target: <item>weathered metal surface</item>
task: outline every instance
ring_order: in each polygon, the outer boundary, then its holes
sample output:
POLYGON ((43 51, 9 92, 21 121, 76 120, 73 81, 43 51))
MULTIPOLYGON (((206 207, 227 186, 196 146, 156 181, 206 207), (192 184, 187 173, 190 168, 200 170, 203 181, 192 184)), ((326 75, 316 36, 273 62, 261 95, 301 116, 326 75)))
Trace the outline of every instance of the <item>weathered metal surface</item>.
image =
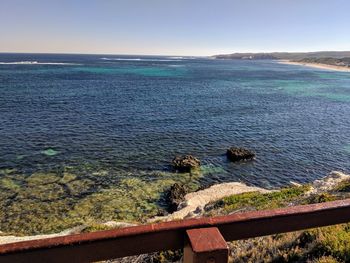
POLYGON ((187 229, 217 227, 226 241, 228 241, 298 230, 315 227, 343 223, 350 221, 350 199, 342 200, 318 204, 291 207, 279 209, 251 212, 208 218, 190 219, 139 226, 120 229, 81 234, 8 244, 0 245, 0 262, 88 262, 165 250, 183 248, 187 229))
POLYGON ((228 246, 217 227, 211 227, 207 228, 191 229, 186 231, 187 237, 185 242, 184 255, 184 263, 228 263, 228 246))

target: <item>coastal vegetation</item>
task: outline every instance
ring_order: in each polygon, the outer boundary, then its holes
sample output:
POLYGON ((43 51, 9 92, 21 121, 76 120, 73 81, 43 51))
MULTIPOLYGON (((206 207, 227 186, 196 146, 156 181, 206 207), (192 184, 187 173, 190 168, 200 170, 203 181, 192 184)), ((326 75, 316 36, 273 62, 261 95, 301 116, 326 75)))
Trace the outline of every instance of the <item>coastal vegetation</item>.
POLYGON ((288 61, 291 64, 295 63, 296 64, 300 63, 300 64, 324 66, 329 66, 344 70, 350 69, 350 51, 340 51, 338 52, 319 52, 297 53, 278 52, 266 53, 238 53, 218 55, 213 56, 213 58, 218 59, 223 59, 246 60, 280 60, 284 62, 288 61))
MULTIPOLYGON (((230 248, 230 262, 298 262, 321 263, 331 263, 350 262, 350 224, 341 224, 338 225, 280 234, 230 242, 228 244, 230 248)), ((204 216, 220 215, 252 210, 258 210, 290 206, 301 204, 307 204, 323 202, 346 198, 350 197, 349 179, 342 179, 332 186, 326 179, 322 182, 306 185, 292 186, 268 193, 264 193, 252 192, 229 196, 210 204, 205 207, 204 216), (315 190, 315 185, 321 187, 315 190)), ((166 251, 142 256, 142 261, 137 261, 137 258, 126 258, 115 262, 157 262, 161 263, 170 262, 181 262, 181 251, 166 251)))
POLYGON ((230 196, 211 204, 207 205, 206 209, 207 211, 206 215, 210 215, 211 216, 216 215, 229 214, 235 211, 244 211, 255 210, 270 209, 288 206, 288 205, 292 204, 294 205, 301 202, 303 194, 307 192, 310 188, 309 184, 302 186, 292 186, 268 193, 263 194, 258 192, 249 192, 230 196))
POLYGON ((349 262, 350 258, 350 247, 348 242, 350 237, 349 224, 342 224, 333 226, 282 234, 278 234, 270 236, 232 242, 229 245, 231 249, 231 262, 311 262, 315 263, 326 262, 349 262))
MULTIPOLYGON (((229 245, 231 249, 231 262, 311 262, 315 263, 328 262, 350 262, 350 224, 337 225, 314 229, 274 235, 230 242, 229 245)), ((307 204, 324 202, 347 198, 350 196, 350 181, 346 176, 338 181, 334 177, 330 176, 313 184, 287 187, 280 190, 265 194, 257 193, 247 193, 226 197, 206 207, 206 215, 229 214, 238 211, 257 210, 291 206, 299 204, 307 204)))
POLYGON ((341 192, 350 192, 350 180, 345 180, 341 182, 341 184, 340 182, 336 188, 336 191, 341 192))
POLYGON ((331 65, 335 66, 344 67, 349 67, 350 69, 350 57, 338 58, 330 57, 322 58, 315 57, 311 58, 304 58, 300 60, 296 60, 296 62, 304 63, 319 64, 331 65))

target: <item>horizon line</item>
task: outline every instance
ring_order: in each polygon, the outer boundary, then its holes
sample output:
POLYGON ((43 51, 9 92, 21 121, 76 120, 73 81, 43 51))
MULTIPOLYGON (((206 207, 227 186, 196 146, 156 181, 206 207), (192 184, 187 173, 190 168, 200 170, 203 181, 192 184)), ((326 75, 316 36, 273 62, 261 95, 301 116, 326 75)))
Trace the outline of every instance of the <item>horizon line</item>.
POLYGON ((103 55, 122 56, 164 56, 183 57, 207 57, 216 56, 214 55, 171 55, 159 54, 140 54, 134 53, 136 54, 114 53, 87 53, 67 52, 21 52, 17 52, 9 51, 11 52, 4 51, 0 51, 0 54, 46 54, 51 55, 49 54, 56 55, 103 55))
POLYGON ((22 51, 18 52, 14 51, 0 51, 0 54, 31 54, 64 55, 102 55, 123 56, 174 56, 180 57, 178 56, 187 57, 211 57, 219 55, 234 54, 245 54, 250 53, 248 54, 270 53, 311 53, 332 52, 350 52, 350 50, 319 50, 315 51, 262 51, 252 51, 238 52, 218 53, 210 55, 179 55, 151 54, 140 54, 134 53, 136 54, 110 53, 89 53, 67 52, 32 52, 22 51))

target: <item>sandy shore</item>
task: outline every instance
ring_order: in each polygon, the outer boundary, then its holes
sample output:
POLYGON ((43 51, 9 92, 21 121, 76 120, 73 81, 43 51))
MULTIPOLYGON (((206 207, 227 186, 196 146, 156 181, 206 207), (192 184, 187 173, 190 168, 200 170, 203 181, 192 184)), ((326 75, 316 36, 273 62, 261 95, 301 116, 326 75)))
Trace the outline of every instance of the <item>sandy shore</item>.
POLYGON ((327 64, 311 63, 298 62, 287 60, 280 60, 277 62, 281 64, 296 65, 310 67, 317 68, 321 69, 338 71, 345 72, 350 72, 350 68, 349 67, 341 66, 329 65, 327 64))
POLYGON ((156 217, 149 220, 149 222, 162 221, 166 221, 177 220, 187 218, 196 217, 202 214, 204 208, 208 203, 217 201, 225 197, 249 192, 253 192, 268 193, 272 191, 260 187, 248 186, 242 183, 238 182, 232 182, 230 183, 223 183, 212 186, 206 189, 195 192, 189 193, 185 196, 185 200, 179 205, 178 210, 171 214, 167 216, 160 217, 156 217))

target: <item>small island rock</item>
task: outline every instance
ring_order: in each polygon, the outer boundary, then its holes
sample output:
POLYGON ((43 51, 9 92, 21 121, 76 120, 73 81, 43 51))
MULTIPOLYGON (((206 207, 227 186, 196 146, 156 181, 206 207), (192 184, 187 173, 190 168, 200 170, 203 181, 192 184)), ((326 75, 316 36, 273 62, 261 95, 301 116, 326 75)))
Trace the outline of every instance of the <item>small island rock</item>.
POLYGON ((191 155, 187 155, 183 156, 178 156, 174 158, 172 162, 173 166, 175 169, 183 172, 188 172, 192 170, 190 169, 197 168, 200 166, 200 160, 195 157, 191 155))
POLYGON ((251 160, 254 159, 255 155, 255 153, 249 150, 244 148, 232 147, 228 149, 226 154, 229 160, 234 162, 241 161, 251 160))

